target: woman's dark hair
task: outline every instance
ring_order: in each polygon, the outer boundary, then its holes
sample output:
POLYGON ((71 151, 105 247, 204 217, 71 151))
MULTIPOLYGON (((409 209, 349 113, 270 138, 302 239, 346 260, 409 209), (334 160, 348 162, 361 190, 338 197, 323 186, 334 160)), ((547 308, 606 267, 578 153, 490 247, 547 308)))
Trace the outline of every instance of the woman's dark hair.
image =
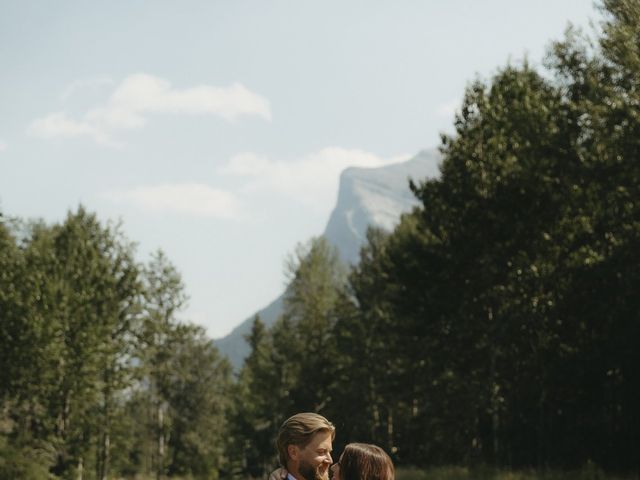
POLYGON ((377 446, 371 444, 357 443, 350 443, 345 448, 339 462, 340 474, 341 480, 394 480, 395 475, 393 463, 384 450, 377 446))

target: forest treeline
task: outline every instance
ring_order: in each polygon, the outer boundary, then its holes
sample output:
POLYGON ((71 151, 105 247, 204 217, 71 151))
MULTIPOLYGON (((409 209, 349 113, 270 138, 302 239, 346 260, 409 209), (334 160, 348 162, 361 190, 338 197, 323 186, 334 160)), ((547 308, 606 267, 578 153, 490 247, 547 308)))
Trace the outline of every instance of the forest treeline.
POLYGON ((177 322, 176 314, 186 299, 180 275, 161 252, 155 253, 146 265, 135 262, 133 246, 114 225, 104 225, 81 207, 60 224, 6 222, 0 225, 0 465, 0 478, 47 478, 48 474, 71 479, 100 479, 154 472, 172 476, 192 473, 206 476, 221 468, 222 436, 229 399, 230 365, 221 358, 202 328, 177 322))
POLYGON ((551 47, 544 72, 525 63, 503 67, 489 81, 477 80, 468 86, 451 135, 443 136, 441 174, 437 179, 417 179, 410 185, 422 205, 404 216, 393 232, 370 230, 357 267, 342 266, 336 251, 320 237, 297 249, 288 263, 289 281, 282 317, 269 329, 257 317, 247 338, 252 350, 240 372, 234 373, 200 328, 177 321, 176 315, 186 300, 179 274, 161 252, 144 264, 135 262, 133 247, 116 226, 104 224, 80 207, 58 225, 0 223, 0 474, 8 478, 104 478, 126 477, 261 478, 277 463, 273 441, 280 423, 290 414, 304 410, 320 411, 337 425, 336 450, 349 441, 373 442, 385 448, 399 465, 487 465, 512 468, 576 468, 589 463, 614 472, 640 473, 640 108, 640 1, 604 0, 600 36, 594 41, 573 30, 551 47))

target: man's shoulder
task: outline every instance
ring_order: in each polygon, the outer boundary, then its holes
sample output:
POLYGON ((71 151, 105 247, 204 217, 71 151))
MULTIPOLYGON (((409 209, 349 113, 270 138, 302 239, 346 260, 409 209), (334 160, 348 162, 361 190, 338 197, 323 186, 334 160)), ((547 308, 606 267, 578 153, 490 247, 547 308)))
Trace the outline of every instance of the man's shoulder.
POLYGON ((296 480, 287 470, 281 467, 273 471, 269 476, 268 480, 296 480))

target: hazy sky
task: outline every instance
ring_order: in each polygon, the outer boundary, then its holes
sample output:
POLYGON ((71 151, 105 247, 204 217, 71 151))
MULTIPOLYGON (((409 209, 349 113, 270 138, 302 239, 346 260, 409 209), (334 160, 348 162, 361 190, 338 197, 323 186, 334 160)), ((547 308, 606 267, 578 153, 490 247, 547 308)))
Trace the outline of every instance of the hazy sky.
POLYGON ((509 61, 516 64, 526 54, 533 65, 539 65, 551 40, 561 38, 568 21, 588 28, 589 19, 600 18, 590 0, 551 0, 271 1, 267 0, 151 1, 0 1, 0 208, 6 215, 60 220, 81 203, 104 219, 122 219, 127 237, 137 242, 139 260, 147 261, 149 253, 161 247, 183 275, 191 301, 182 317, 204 325, 212 337, 220 337, 283 291, 283 261, 296 244, 322 232, 336 200, 339 172, 349 165, 378 166, 408 158, 422 149, 438 146, 439 132, 449 130, 466 85, 478 74, 485 79, 509 61))

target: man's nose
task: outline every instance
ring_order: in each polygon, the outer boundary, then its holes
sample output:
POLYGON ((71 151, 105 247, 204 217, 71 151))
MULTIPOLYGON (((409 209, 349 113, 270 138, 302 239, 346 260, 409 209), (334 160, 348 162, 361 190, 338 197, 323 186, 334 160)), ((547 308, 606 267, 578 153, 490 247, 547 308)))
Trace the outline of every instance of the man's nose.
POLYGON ((327 463, 327 462, 331 464, 333 463, 332 458, 330 453, 327 453, 325 456, 324 462, 327 463))

